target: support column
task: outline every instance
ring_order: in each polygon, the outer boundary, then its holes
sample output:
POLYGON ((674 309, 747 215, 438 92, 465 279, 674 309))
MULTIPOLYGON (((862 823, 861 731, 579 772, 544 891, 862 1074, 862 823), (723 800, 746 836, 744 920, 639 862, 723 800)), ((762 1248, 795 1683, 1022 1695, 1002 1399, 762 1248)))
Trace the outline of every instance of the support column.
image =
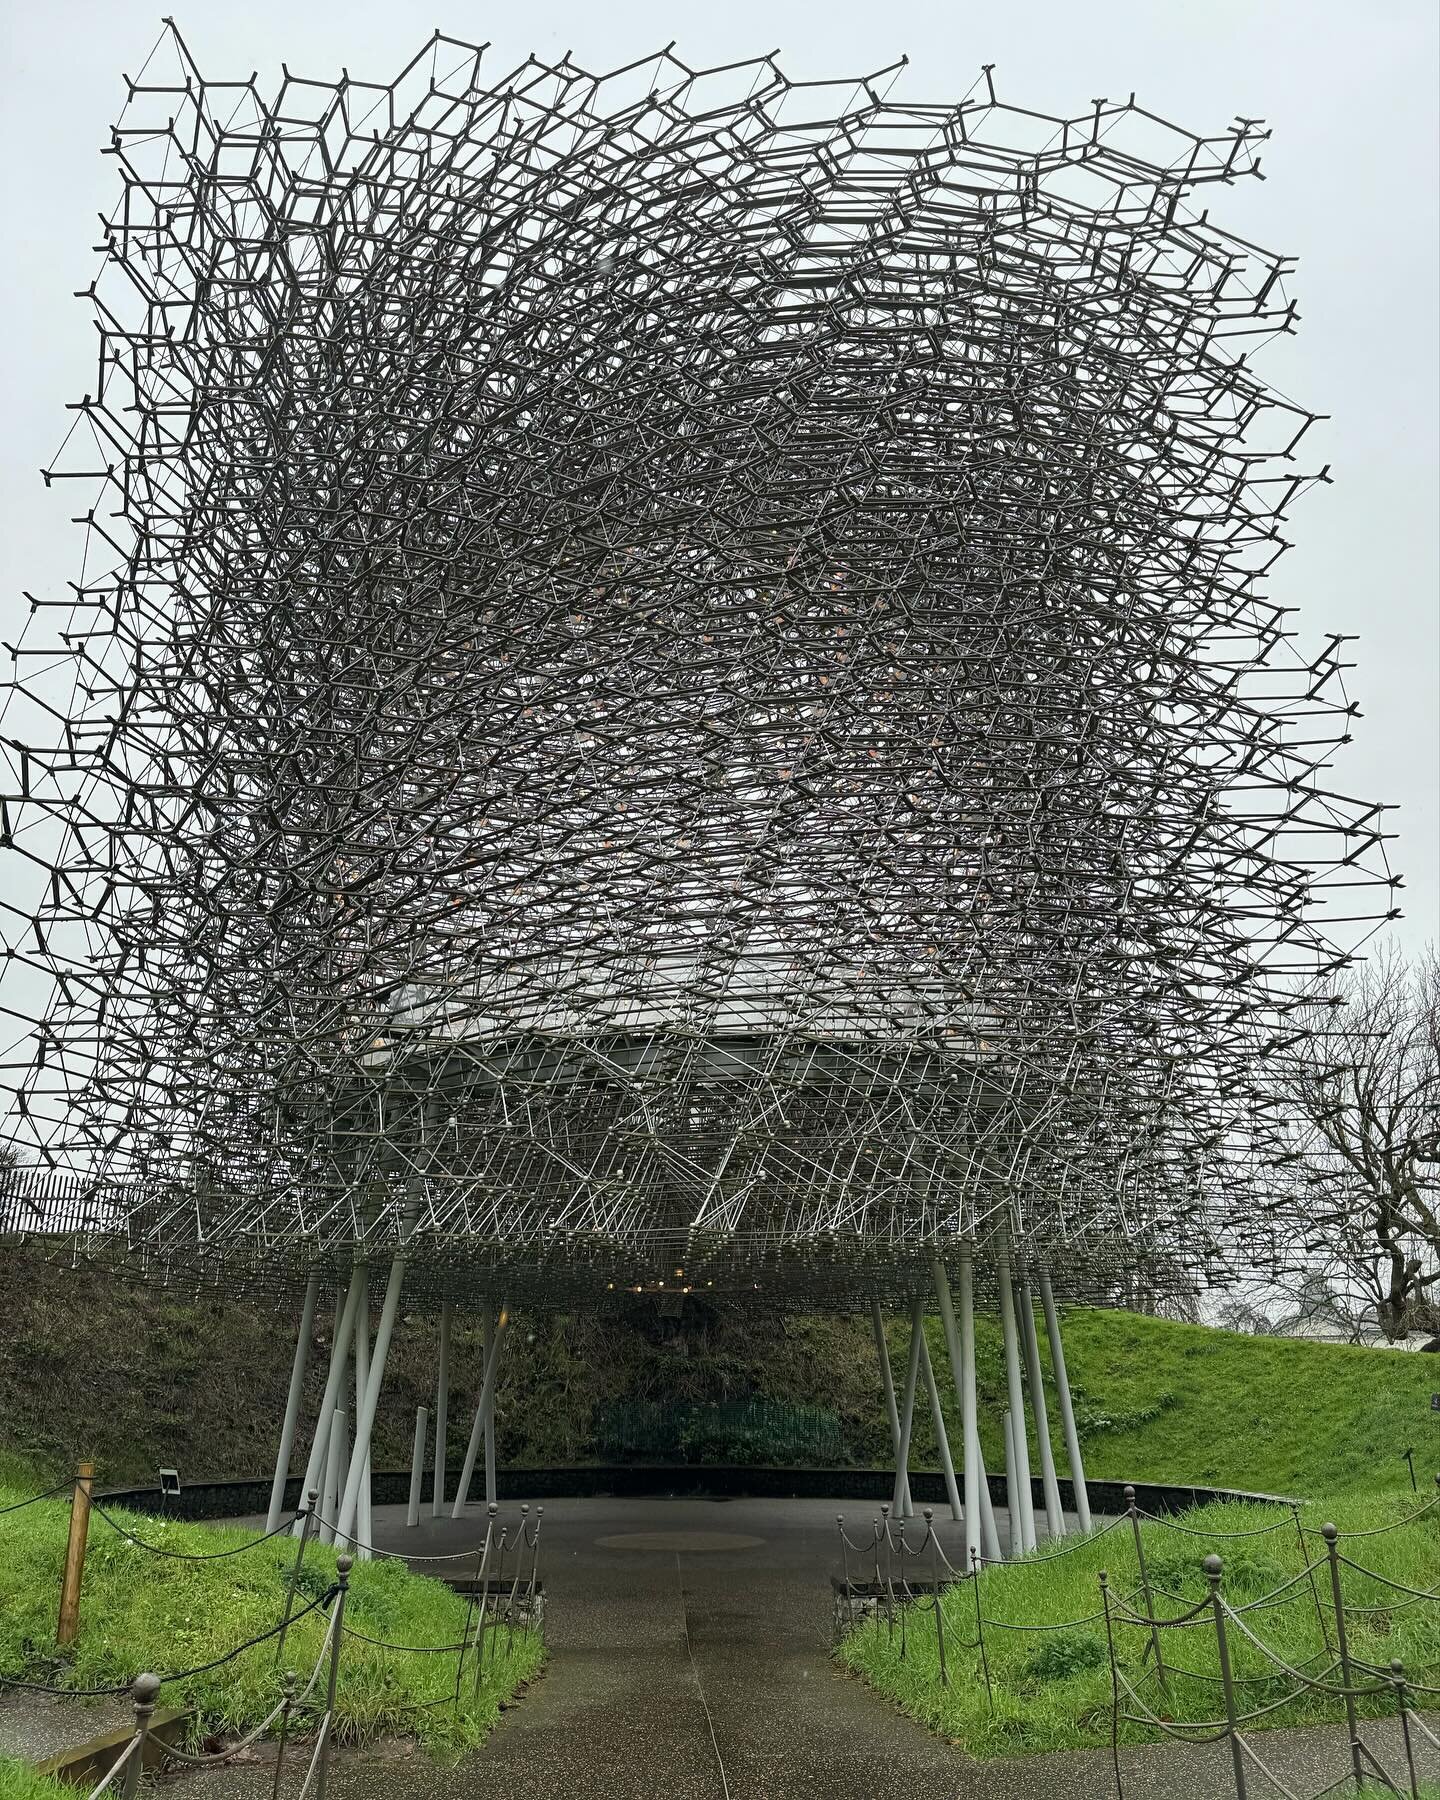
POLYGON ((416 1408, 411 1474, 406 1521, 408 1527, 416 1527, 419 1522, 420 1505, 427 1438, 428 1412, 424 1405, 416 1408))
POLYGON ((452 1518, 458 1519, 462 1517, 475 1467, 480 1452, 487 1406, 492 1397, 498 1374, 499 1356, 508 1320, 507 1302, 502 1301, 496 1329, 486 1357, 481 1390, 451 1513, 452 1518))
POLYGON ((965 1567, 972 1567, 972 1556, 980 1554, 981 1476, 973 1346, 973 1264, 970 1250, 961 1251, 960 1274, 961 1325, 958 1331, 949 1285, 943 1263, 937 1254, 932 1263, 940 1312, 962 1421, 962 1459, 965 1567))
POLYGON ((1065 1523, 1048 1426, 1048 1412, 1044 1390, 1033 1297, 1028 1280, 1022 1280, 1019 1286, 1019 1322, 1043 1483, 1048 1537, 1056 1541, 1065 1535, 1065 1523))
POLYGON ((416 1209, 412 1206, 401 1226, 400 1244, 392 1260, 380 1319, 370 1360, 361 1413, 356 1424, 356 1441, 349 1474, 337 1521, 337 1534, 349 1537, 354 1533, 361 1486, 367 1475, 371 1436, 403 1282, 407 1244, 415 1223, 416 1209))
POLYGON ((902 1518, 913 1517, 915 1512, 908 1475, 919 1365, 919 1355, 923 1334, 924 1300, 916 1299, 911 1306, 911 1333, 905 1380, 900 1409, 900 1444, 895 1483, 892 1498, 892 1511, 902 1518))
POLYGON ((370 1314, 368 1284, 361 1296, 356 1315, 354 1345, 354 1416, 357 1422, 357 1440, 354 1456, 360 1460, 359 1494, 353 1540, 345 1546, 359 1560, 370 1560, 370 1506, 371 1484, 370 1458, 368 1446, 362 1451, 359 1441, 359 1426, 370 1369, 370 1314))
MULTIPOLYGON (((349 1358, 354 1316, 364 1279, 363 1269, 356 1265, 352 1271, 344 1302, 338 1311, 326 1384, 317 1419, 316 1430, 302 1485, 303 1491, 323 1493, 325 1477, 329 1466, 328 1449, 335 1413, 342 1394, 349 1358)), ((335 1515, 333 1504, 327 1511, 322 1502, 322 1514, 333 1526, 335 1515)), ((297 1521, 294 1531, 297 1536, 304 1528, 304 1521, 297 1521)))
POLYGON ((318 1271, 312 1270, 307 1281, 270 1497, 266 1523, 266 1532, 277 1530, 284 1507, 284 1497, 311 1344, 319 1278, 318 1271))
POLYGON ((442 1302, 440 1320, 436 1407, 434 1468, 432 1488, 432 1516, 439 1516, 444 1502, 447 1479, 447 1454, 450 1337, 452 1317, 452 1303, 447 1299, 442 1302))
MULTIPOLYGON (((484 1479, 486 1504, 497 1504, 497 1474, 495 1448, 495 1421, 498 1372, 496 1382, 491 1386, 486 1403, 484 1425, 484 1479)), ((490 1344, 496 1333, 496 1315, 494 1305, 487 1305, 484 1311, 484 1342, 487 1362, 490 1344)))
POLYGON ((871 1319, 882 1383, 884 1402, 889 1426, 896 1473, 895 1490, 899 1488, 901 1445, 901 1427, 892 1371, 884 1329, 882 1310, 878 1299, 871 1302, 871 1319))
POLYGON ((945 1480, 947 1495, 953 1520, 958 1522, 964 1519, 946 1424, 926 1340, 921 1336, 921 1369, 931 1408, 933 1426, 945 1480))
POLYGON ((982 1536, 983 1554, 988 1561, 997 1563, 1002 1560, 1002 1555, 997 1524, 992 1504, 983 1452, 979 1446, 977 1433, 977 1454, 980 1506, 980 1527, 982 1536))
POLYGON ((1033 1550, 1036 1546, 1028 1451, 1024 1392, 1012 1280, 1008 1251, 1002 1248, 997 1256, 997 1282, 1002 1326, 1009 1406, 1013 1423, 1013 1491, 1010 1496, 1012 1554, 1033 1550))
POLYGON ((1061 1336, 1060 1324, 1048 1272, 1041 1270, 1039 1280, 1057 1395, 1060 1408, 1079 1526, 1082 1533, 1091 1530, 1091 1516, 1061 1336))
POLYGON ((321 1509, 323 1523, 320 1534, 321 1541, 328 1544, 336 1541, 335 1521, 337 1517, 344 1465, 347 1451, 348 1418, 344 1408, 337 1408, 332 1412, 328 1439, 321 1509))

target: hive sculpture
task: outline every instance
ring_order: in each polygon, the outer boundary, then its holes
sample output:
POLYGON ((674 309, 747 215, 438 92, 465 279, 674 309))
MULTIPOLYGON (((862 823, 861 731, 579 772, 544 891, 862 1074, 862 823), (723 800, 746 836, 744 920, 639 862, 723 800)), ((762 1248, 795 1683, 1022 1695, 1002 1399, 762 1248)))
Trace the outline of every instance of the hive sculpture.
POLYGON ((901 68, 831 85, 788 80, 772 57, 696 72, 669 50, 606 76, 535 58, 497 78, 480 49, 438 34, 396 81, 207 81, 169 28, 110 138, 118 185, 94 288, 97 372, 49 480, 75 482, 86 547, 71 591, 32 600, 4 729, 11 1138, 33 1168, 10 1184, 6 1228, 108 1242, 161 1263, 286 1284, 404 1243, 417 1296, 501 1292, 544 1305, 667 1283, 815 1307, 915 1295, 957 1246, 996 1244, 1078 1296, 1186 1284, 1265 1250, 1265 1203, 1279 1151, 1265 1069, 1308 979, 1336 968, 1390 901, 1380 809, 1333 792, 1330 753, 1350 728, 1340 639, 1300 644, 1268 592, 1312 414, 1264 386, 1251 354, 1296 321, 1287 265, 1210 220, 1210 192, 1257 173, 1265 129, 1252 119, 1197 137, 1126 99, 1054 119, 999 100, 988 69, 960 102, 917 104, 901 68))

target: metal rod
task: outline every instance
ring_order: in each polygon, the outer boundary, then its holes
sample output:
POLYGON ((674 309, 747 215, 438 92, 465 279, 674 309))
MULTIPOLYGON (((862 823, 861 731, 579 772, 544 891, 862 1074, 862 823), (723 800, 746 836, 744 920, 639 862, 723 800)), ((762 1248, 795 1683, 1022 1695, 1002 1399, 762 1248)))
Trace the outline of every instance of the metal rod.
POLYGON ((1013 1288, 1008 1250, 1001 1246, 997 1258, 996 1274, 1002 1329, 1006 1380, 1013 1425, 1014 1476, 1010 1507, 1018 1507, 1018 1519, 1012 1509, 1011 1528, 1011 1553, 1029 1551, 1037 1547, 1030 1479, 1024 1391, 1013 1288))
POLYGON ((909 1479, 909 1466, 913 1429, 920 1347, 923 1335, 924 1300, 912 1301, 911 1314, 911 1333, 900 1410, 900 1444, 891 1506, 901 1519, 913 1517, 915 1512, 909 1479))
POLYGON ((328 1450, 321 1507, 322 1512, 321 1541, 329 1544, 337 1541, 336 1523, 342 1488, 342 1472, 345 1467, 348 1450, 348 1416, 345 1408, 334 1409, 328 1442, 328 1450))
POLYGON ((963 1518, 963 1508, 958 1488, 946 1423, 926 1339, 922 1333, 921 1342, 921 1367, 930 1403, 933 1427, 953 1521, 960 1522, 963 1518))
MULTIPOLYGON (((485 1399, 484 1436, 484 1465, 485 1497, 487 1504, 498 1503, 498 1488, 496 1459, 495 1428, 498 1376, 489 1389, 485 1399)), ((496 1331, 496 1319, 494 1306, 487 1304, 483 1313, 484 1340, 487 1358, 490 1343, 496 1331)))
POLYGON ((1051 1441, 1033 1296, 1029 1282, 1026 1278, 1019 1283, 1018 1315, 1043 1485, 1048 1537, 1053 1540, 1062 1538, 1067 1532, 1051 1441))
POLYGON ((1224 1609, 1220 1593, 1222 1564, 1220 1556, 1212 1554, 1204 1558, 1204 1568, 1210 1588, 1210 1597, 1216 1632, 1217 1648, 1236 1796, 1236 1800, 1248 1800, 1244 1755, 1239 1736, 1236 1699, 1226 1631, 1224 1609))
POLYGON ((343 1636, 343 1617, 353 1559, 343 1553, 337 1560, 337 1588, 331 1619, 330 1661, 327 1676, 327 1696, 325 1717, 323 1722, 315 1800, 325 1800, 328 1783, 334 1732, 334 1724, 338 1684, 338 1673, 343 1636))
POLYGON ((418 1527, 428 1431, 428 1409, 422 1405, 416 1408, 410 1487, 407 1511, 407 1527, 418 1527))
MULTIPOLYGON (((316 1430, 302 1484, 302 1490, 322 1493, 322 1512, 333 1527, 335 1502, 326 1499, 326 1482, 331 1463, 329 1455, 329 1438, 340 1401, 349 1358, 355 1311, 365 1279, 364 1267, 357 1262, 353 1267, 343 1303, 338 1309, 326 1383, 317 1417, 316 1430)), ((323 1540, 329 1542, 333 1533, 327 1532, 323 1540)), ((298 1520, 294 1531, 298 1536, 301 1528, 298 1520)))
POLYGON ((1338 1545, 1339 1533, 1335 1524, 1327 1522, 1321 1525, 1321 1534, 1326 1546, 1336 1630, 1336 1644, 1344 1696, 1344 1701, 1352 1764, 1357 1789, 1363 1791, 1365 1783, 1363 1748, 1359 1736, 1343 1594, 1340 1574, 1338 1545))
POLYGON ((415 1210, 413 1205, 402 1226, 400 1246, 392 1260, 374 1346, 371 1354, 361 1416, 356 1426, 356 1449, 336 1529, 347 1537, 353 1531, 361 1484, 367 1477, 370 1443, 406 1266, 406 1247, 415 1223, 415 1210))
POLYGON ((273 1532, 278 1526, 284 1507, 284 1498, 311 1344, 319 1278, 318 1270, 312 1270, 307 1280, 281 1433, 267 1514, 266 1529, 273 1532))
POLYGON ((883 1400, 890 1433, 895 1470, 895 1486, 899 1484, 901 1461, 901 1426, 881 1306, 879 1300, 872 1300, 870 1314, 882 1386, 883 1400))
POLYGON ((450 1344, 453 1308, 451 1300, 445 1299, 441 1304, 437 1376, 435 1434, 431 1516, 439 1516, 443 1507, 447 1482, 449 1381, 450 1377, 450 1344))
POLYGON ((1081 1532, 1088 1532, 1093 1528, 1079 1440, 1065 1359, 1059 1319, 1048 1270, 1039 1271, 1039 1283, 1058 1401, 1060 1408, 1078 1524, 1081 1532))
POLYGON ((370 1489, 369 1448, 361 1445, 359 1431, 370 1367, 370 1307, 368 1286, 362 1293, 355 1320, 353 1355, 354 1393, 353 1414, 357 1427, 356 1441, 350 1463, 341 1482, 341 1495, 346 1491, 352 1471, 356 1474, 358 1483, 354 1536, 357 1541, 348 1545, 357 1560, 370 1560, 370 1524, 367 1505, 370 1489))
POLYGON ((482 1440, 486 1407, 498 1376, 499 1356, 508 1320, 508 1304, 502 1301, 495 1332, 486 1357, 481 1390, 451 1512, 452 1519, 462 1518, 482 1440))

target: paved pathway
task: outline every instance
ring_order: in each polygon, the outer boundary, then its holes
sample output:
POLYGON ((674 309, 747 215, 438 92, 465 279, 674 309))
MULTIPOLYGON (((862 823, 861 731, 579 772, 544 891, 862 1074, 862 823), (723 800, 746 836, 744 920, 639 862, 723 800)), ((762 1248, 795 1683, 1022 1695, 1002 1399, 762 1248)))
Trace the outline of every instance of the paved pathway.
MULTIPOLYGON (((551 1502, 545 1509, 543 1561, 552 1660, 547 1674, 505 1719, 480 1755, 456 1770, 439 1771, 422 1756, 341 1758, 331 1785, 331 1800, 477 1800, 496 1795, 539 1800, 1015 1800, 1103 1800, 1115 1792, 1109 1754, 1086 1752, 979 1765, 923 1730, 831 1662, 829 1574, 835 1563, 834 1514, 848 1509, 858 1524, 874 1510, 855 1503, 596 1499, 551 1502)), ((1126 1800, 1204 1800, 1232 1794, 1227 1747, 1159 1746, 1122 1752, 1126 1800)), ((1343 1736, 1326 1731, 1264 1734, 1262 1749, 1297 1791, 1314 1792, 1347 1766, 1343 1736)), ((406 1530, 400 1509, 384 1509, 375 1520, 383 1547, 433 1553, 474 1543, 479 1512, 406 1530)), ((227 1800, 269 1800, 269 1770, 252 1767, 185 1779, 181 1793, 227 1800)))

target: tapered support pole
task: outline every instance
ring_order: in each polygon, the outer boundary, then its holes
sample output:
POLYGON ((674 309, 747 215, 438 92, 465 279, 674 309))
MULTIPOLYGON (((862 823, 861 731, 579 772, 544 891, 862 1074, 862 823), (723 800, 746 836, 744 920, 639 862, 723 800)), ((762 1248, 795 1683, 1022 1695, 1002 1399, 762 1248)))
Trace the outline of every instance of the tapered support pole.
POLYGON ((1012 1488, 1009 1499, 1012 1514, 1010 1538, 1012 1555, 1035 1549, 1036 1542, 1029 1466, 1024 1391, 1012 1279, 1008 1251, 1002 1248, 998 1253, 996 1270, 1002 1328, 1008 1396, 1013 1431, 1012 1488))
POLYGON ((947 1494, 953 1520, 959 1523, 964 1517, 944 1415, 926 1340, 921 1336, 921 1370, 929 1399, 935 1436, 943 1470, 947 1494))
POLYGON ((920 1348, 923 1337, 924 1300, 916 1299, 911 1306, 911 1333, 905 1380, 900 1408, 900 1446, 891 1508, 901 1518, 913 1517, 915 1512, 908 1475, 918 1377, 920 1348))
POLYGON ((882 1310, 878 1299, 871 1303, 871 1320, 882 1384, 884 1403, 891 1437, 892 1453, 895 1464, 895 1490, 899 1488, 901 1461, 901 1427, 892 1371, 885 1334, 882 1310))
POLYGON ((958 1328, 947 1275, 938 1255, 932 1261, 938 1303, 962 1421, 962 1466, 965 1551, 965 1567, 970 1568, 981 1547, 981 1493, 982 1481, 978 1433, 978 1417, 973 1345, 973 1262, 969 1249, 960 1252, 961 1323, 958 1328))
POLYGON ((1002 1558, 998 1527, 992 1503, 983 1452, 979 1449, 977 1436, 977 1453, 980 1505, 980 1524, 984 1557, 997 1564, 1002 1558))
POLYGON ((335 1408, 328 1436, 327 1456, 322 1497, 322 1518, 324 1522, 320 1536, 322 1542, 331 1543, 337 1541, 338 1535, 334 1525, 337 1520, 348 1447, 347 1443, 349 1427, 347 1412, 342 1408, 335 1408))
POLYGON ((499 1358, 508 1319, 508 1305, 502 1301, 495 1332, 486 1357, 481 1390, 451 1513, 452 1518, 458 1519, 462 1517, 475 1467, 480 1452, 487 1406, 493 1394, 498 1375, 499 1358))
POLYGON ((1057 1540, 1065 1535, 1065 1523, 1050 1435, 1033 1297, 1028 1280, 1022 1280, 1019 1286, 1018 1305, 1019 1323, 1044 1491, 1048 1538, 1057 1540))
MULTIPOLYGON (((357 1560, 369 1560, 371 1543, 369 1510, 370 1474, 368 1446, 362 1451, 359 1441, 359 1421, 362 1415, 365 1390, 368 1382, 370 1361, 370 1315, 368 1287, 362 1294, 356 1316, 353 1355, 355 1389, 353 1415, 357 1422, 357 1442, 353 1456, 361 1458, 355 1528, 355 1540, 348 1545, 357 1560)), ((343 1495, 350 1472, 348 1468, 340 1489, 343 1495)))
MULTIPOLYGON (((318 1415, 315 1435, 302 1484, 303 1492, 316 1491, 322 1496, 322 1516, 333 1528, 335 1503, 326 1504, 325 1482, 330 1463, 328 1448, 335 1413, 341 1397, 348 1364, 355 1312, 365 1280, 364 1266, 356 1265, 353 1269, 344 1302, 338 1312, 326 1384, 318 1415)), ((297 1536, 303 1526, 298 1520, 294 1529, 297 1536)))
POLYGON ((307 1281, 275 1469, 267 1514, 266 1531, 273 1531, 278 1527, 284 1508, 284 1498, 311 1343, 318 1287, 318 1271, 311 1271, 307 1281))
POLYGON ((1057 1396, 1060 1409, 1079 1527, 1083 1533, 1091 1530, 1091 1515, 1061 1336, 1060 1323, 1048 1272, 1041 1270, 1039 1280, 1057 1396))
POLYGON ((418 1525, 428 1431, 428 1408, 421 1406, 416 1409, 410 1486, 407 1511, 407 1526, 414 1527, 418 1525))
POLYGON ((432 1516, 439 1516, 444 1503, 447 1480, 447 1455, 450 1341, 453 1303, 446 1299, 442 1304, 440 1319, 436 1406, 434 1468, 432 1491, 432 1516))
POLYGON ((356 1443, 336 1530, 348 1538, 354 1530, 361 1485, 367 1474, 371 1437, 392 1334, 398 1310, 406 1260, 406 1247, 415 1222, 415 1210, 413 1206, 401 1226, 400 1244, 392 1260, 380 1319, 370 1360, 361 1414, 356 1425, 356 1443))
MULTIPOLYGON (((498 1379, 491 1387, 486 1402, 484 1426, 484 1478, 486 1503, 492 1505, 497 1503, 498 1493, 495 1445, 495 1421, 498 1379)), ((490 1344, 496 1333, 496 1315, 493 1305, 487 1305, 484 1310, 484 1339, 487 1362, 490 1344)))

